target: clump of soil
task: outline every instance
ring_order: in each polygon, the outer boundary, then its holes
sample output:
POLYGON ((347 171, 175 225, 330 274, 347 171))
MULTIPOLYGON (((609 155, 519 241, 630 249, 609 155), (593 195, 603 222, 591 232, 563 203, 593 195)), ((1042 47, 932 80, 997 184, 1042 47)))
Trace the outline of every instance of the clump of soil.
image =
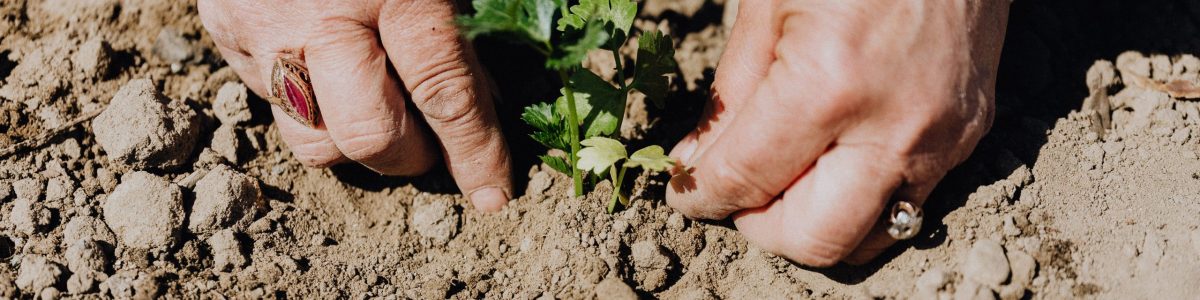
MULTIPOLYGON (((499 214, 482 214, 471 210, 443 171, 417 178, 377 177, 355 165, 315 170, 299 166, 271 123, 269 110, 223 63, 201 27, 193 4, 156 1, 12 1, 0 7, 0 149, 26 141, 36 145, 0 159, 0 261, 0 298, 306 297, 501 298, 906 298, 1187 298, 1200 292, 1200 185, 1200 104, 1169 83, 1197 79, 1196 35, 1172 34, 1164 28, 1194 28, 1195 4, 1127 7, 1119 1, 1092 1, 1077 6, 1019 1, 1015 4, 1002 66, 996 122, 971 159, 953 171, 930 197, 925 230, 868 265, 809 270, 749 245, 727 222, 694 222, 668 208, 662 200, 663 178, 642 176, 636 180, 631 207, 610 215, 603 208, 613 188, 604 181, 585 197, 571 197, 568 177, 533 163, 520 164, 522 194, 499 214), (80 116, 102 111, 99 118, 45 137, 80 116), (1155 24, 1120 20, 1163 20, 1155 24)), ((671 113, 634 102, 621 133, 642 143, 669 143, 688 132, 699 112, 733 17, 723 1, 646 1, 637 28, 662 28, 676 38, 680 74, 672 85, 671 113)), ((480 53, 508 102, 500 107, 502 120, 514 121, 512 107, 555 95, 554 78, 525 68, 537 55, 515 47, 490 45, 480 53)), ((529 145, 518 123, 506 124, 517 163, 545 151, 529 145)), ((608 75, 614 63, 597 54, 588 66, 608 75)))

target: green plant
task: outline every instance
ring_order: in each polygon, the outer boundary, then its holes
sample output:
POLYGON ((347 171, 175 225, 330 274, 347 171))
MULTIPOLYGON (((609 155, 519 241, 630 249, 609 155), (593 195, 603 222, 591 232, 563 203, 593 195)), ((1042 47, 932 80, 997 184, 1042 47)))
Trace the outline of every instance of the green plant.
POLYGON ((526 108, 521 118, 536 130, 530 136, 545 146, 567 152, 567 157, 544 155, 539 158, 547 165, 573 177, 575 196, 582 195, 585 175, 603 178, 606 171, 614 185, 614 202, 609 205, 610 213, 618 201, 627 204, 627 199, 621 195, 620 187, 626 170, 638 166, 650 171, 663 172, 673 164, 659 146, 651 146, 635 152, 633 156, 625 157, 625 145, 613 138, 618 137, 628 95, 636 90, 657 106, 663 107, 669 83, 667 76, 675 67, 673 43, 670 38, 657 31, 642 33, 638 40, 637 59, 629 79, 622 64, 625 59, 619 50, 627 41, 637 10, 637 3, 632 0, 581 0, 576 2, 565 0, 473 0, 475 15, 458 17, 458 22, 468 39, 483 35, 499 36, 528 45, 547 57, 545 67, 557 72, 562 83, 561 95, 552 103, 538 103, 526 108), (581 66, 589 51, 598 49, 611 52, 616 64, 616 85, 581 66), (619 160, 625 160, 621 167, 614 166, 619 160))

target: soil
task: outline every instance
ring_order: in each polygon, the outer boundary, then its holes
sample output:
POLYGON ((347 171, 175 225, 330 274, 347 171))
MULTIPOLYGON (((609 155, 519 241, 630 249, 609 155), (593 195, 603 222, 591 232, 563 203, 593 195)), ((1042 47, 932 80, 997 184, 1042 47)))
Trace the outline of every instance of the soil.
MULTIPOLYGON (((814 269, 802 267, 748 245, 729 222, 695 222, 671 210, 663 202, 663 177, 642 176, 635 183, 632 206, 611 215, 603 211, 612 186, 602 182, 587 197, 569 198, 570 179, 535 164, 531 158, 545 150, 528 141, 515 117, 521 106, 555 94, 555 79, 526 67, 538 63, 538 54, 497 41, 478 41, 482 59, 494 76, 502 98, 500 111, 513 146, 521 195, 499 214, 473 212, 443 170, 417 178, 378 177, 356 165, 314 170, 298 165, 279 136, 264 101, 246 90, 220 57, 198 21, 194 4, 175 1, 3 0, 0 15, 0 148, 32 144, 0 155, 0 298, 289 298, 623 298, 646 297, 699 299, 720 298, 1189 298, 1200 292, 1200 101, 1176 98, 1157 88, 1170 81, 1196 82, 1200 5, 1187 1, 1017 1, 1013 6, 1001 70, 995 126, 969 160, 954 170, 930 197, 923 233, 867 265, 814 269), (101 116, 73 127, 73 119, 103 110, 101 116)), ((676 38, 680 74, 672 87, 671 114, 635 100, 622 133, 640 144, 671 144, 694 125, 728 30, 725 2, 646 0, 637 28, 663 28, 676 38)), ((588 66, 602 71, 613 63, 597 56, 588 66)))

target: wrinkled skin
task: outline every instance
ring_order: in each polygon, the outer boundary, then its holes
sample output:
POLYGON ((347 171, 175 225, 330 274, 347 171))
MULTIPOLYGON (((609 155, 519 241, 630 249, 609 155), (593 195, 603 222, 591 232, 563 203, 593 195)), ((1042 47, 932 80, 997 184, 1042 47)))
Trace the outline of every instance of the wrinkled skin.
POLYGON ((669 184, 667 204, 693 218, 722 219, 731 216, 740 232, 754 245, 809 266, 829 266, 840 262, 865 263, 896 241, 885 233, 887 221, 881 218, 895 199, 921 204, 948 170, 964 160, 991 125, 995 76, 1010 1, 843 1, 743 0, 726 51, 719 62, 710 103, 698 128, 677 145, 672 153, 689 172, 677 172, 669 184))
MULTIPOLYGON (((895 242, 885 232, 881 216, 891 201, 904 200, 921 205, 948 170, 966 158, 991 124, 995 77, 1009 1, 997 0, 961 1, 865 1, 744 0, 714 83, 712 99, 698 128, 675 147, 672 153, 689 172, 676 172, 668 190, 668 204, 694 218, 720 219, 730 217, 750 242, 768 251, 811 266, 866 262, 895 242)), ((325 166, 352 160, 387 174, 411 175, 426 171, 442 153, 461 188, 470 194, 477 208, 499 210, 511 193, 508 154, 470 46, 464 43, 450 24, 454 11, 449 0, 377 0, 365 2, 200 0, 201 18, 226 59, 254 91, 265 96, 272 61, 283 51, 298 51, 307 60, 325 126, 307 129, 275 109, 276 121, 297 158, 309 166, 325 166), (412 101, 418 111, 406 110, 404 101, 412 101), (435 136, 426 136, 422 127, 429 126, 435 136), (429 124, 413 118, 420 113, 429 124)))
POLYGON ((456 12, 453 2, 448 0, 346 1, 258 0, 200 0, 198 4, 201 20, 226 60, 254 92, 263 96, 268 95, 272 63, 281 55, 300 56, 307 65, 323 122, 319 128, 309 128, 288 117, 279 107, 272 107, 276 123, 296 158, 307 166, 323 167, 353 160, 384 175, 414 175, 426 172, 443 156, 460 189, 469 195, 476 208, 487 211, 500 210, 512 195, 509 156, 482 73, 469 44, 463 41, 452 21, 456 12), (416 112, 405 107, 408 100, 415 104, 416 112))

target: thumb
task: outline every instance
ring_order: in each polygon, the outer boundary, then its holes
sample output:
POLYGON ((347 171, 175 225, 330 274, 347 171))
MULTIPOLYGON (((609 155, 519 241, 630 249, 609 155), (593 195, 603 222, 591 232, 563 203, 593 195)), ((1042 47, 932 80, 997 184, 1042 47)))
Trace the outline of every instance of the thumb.
POLYGON ((497 211, 506 204, 512 193, 509 153, 498 122, 490 95, 482 78, 483 74, 468 43, 461 39, 458 30, 452 23, 455 14, 453 2, 446 0, 434 1, 416 1, 406 5, 389 6, 382 9, 379 30, 384 47, 412 100, 438 138, 445 154, 447 166, 462 191, 469 196, 476 208, 485 211, 497 211))

